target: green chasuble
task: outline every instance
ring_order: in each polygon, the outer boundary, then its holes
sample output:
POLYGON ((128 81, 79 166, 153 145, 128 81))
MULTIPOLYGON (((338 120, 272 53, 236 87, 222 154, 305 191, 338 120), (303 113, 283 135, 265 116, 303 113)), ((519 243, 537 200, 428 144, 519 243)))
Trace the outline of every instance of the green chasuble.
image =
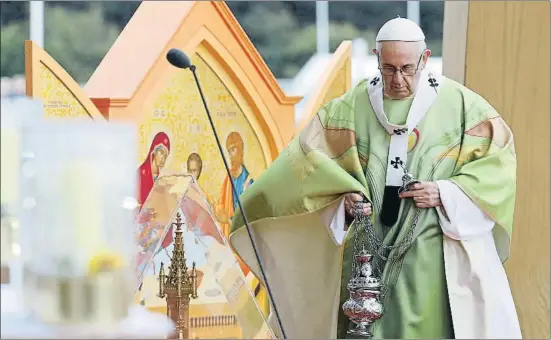
MULTIPOLYGON (((379 217, 385 186, 390 137, 375 115, 367 89, 369 80, 365 80, 342 96, 333 100, 323 107, 304 130, 290 142, 275 161, 243 195, 242 200, 286 334, 288 338, 346 338, 350 323, 340 308, 349 296, 346 286, 350 277, 353 253, 353 237, 356 225, 352 222, 342 245, 333 235, 333 222, 345 193, 360 192, 372 202, 374 212, 371 219, 378 237, 387 245, 400 244, 410 229, 417 209, 410 199, 401 202, 397 223, 392 226, 381 225, 379 217)), ((514 206, 516 172, 516 161, 511 131, 493 108, 480 96, 454 81, 443 78, 436 98, 415 130, 409 134, 406 168, 420 181, 452 180, 481 209, 497 224, 493 230, 495 243, 502 262, 508 257, 514 206)), ((383 299, 384 315, 370 327, 376 338, 453 338, 454 334, 446 283, 442 233, 436 209, 421 209, 413 243, 402 257, 391 251, 387 263, 377 261, 385 291, 383 299)), ((233 220, 230 243, 256 276, 262 278, 242 216, 237 212, 233 220)), ((412 100, 385 100, 383 104, 389 121, 395 124, 405 124, 412 100)), ((276 334, 281 334, 272 318, 271 323, 276 334)))

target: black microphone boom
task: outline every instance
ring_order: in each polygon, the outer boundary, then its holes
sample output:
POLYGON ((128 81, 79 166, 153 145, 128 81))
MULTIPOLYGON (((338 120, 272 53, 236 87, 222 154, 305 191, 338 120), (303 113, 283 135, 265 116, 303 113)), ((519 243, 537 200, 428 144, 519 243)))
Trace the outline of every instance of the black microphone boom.
MULTIPOLYGON (((174 66, 178 68, 185 69, 189 68, 193 75, 207 114, 208 119, 214 134, 221 156, 223 160, 228 177, 231 179, 231 173, 226 159, 224 155, 223 148, 218 135, 204 96, 199 80, 196 73, 196 68, 191 62, 188 56, 181 50, 173 48, 167 52, 166 59, 174 66)), ((282 334, 283 339, 287 339, 279 313, 264 269, 252 231, 238 195, 234 183, 230 179, 233 195, 236 199, 238 206, 243 218, 256 259, 257 259, 267 292, 272 303, 273 310, 282 334)))

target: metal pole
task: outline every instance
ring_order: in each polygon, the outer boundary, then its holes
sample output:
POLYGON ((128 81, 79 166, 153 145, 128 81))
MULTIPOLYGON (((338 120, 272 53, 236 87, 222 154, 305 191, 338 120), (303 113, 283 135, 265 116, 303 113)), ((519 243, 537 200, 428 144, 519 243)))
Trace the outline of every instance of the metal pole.
POLYGON ((420 25, 420 1, 407 1, 407 18, 413 21, 419 25, 420 25))
POLYGON ((316 1, 316 24, 317 46, 317 54, 328 54, 329 52, 329 1, 316 1))
POLYGON ((30 5, 30 16, 29 20, 30 28, 30 40, 34 41, 40 47, 44 48, 44 1, 29 1, 30 5))

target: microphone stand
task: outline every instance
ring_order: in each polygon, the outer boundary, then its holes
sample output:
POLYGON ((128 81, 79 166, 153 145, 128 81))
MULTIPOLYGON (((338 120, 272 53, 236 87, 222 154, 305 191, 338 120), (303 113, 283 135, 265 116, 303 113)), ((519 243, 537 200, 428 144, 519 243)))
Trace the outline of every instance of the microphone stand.
POLYGON ((190 65, 189 68, 193 75, 203 103, 210 124, 214 134, 215 139, 224 163, 225 168, 231 184, 233 194, 237 201, 239 209, 243 217, 244 223, 249 236, 254 253, 259 264, 260 270, 263 277, 265 286, 272 304, 273 310, 282 334, 283 339, 287 339, 279 313, 269 284, 267 278, 258 250, 256 243, 253 238, 252 231, 238 195, 234 183, 231 179, 231 173, 226 159, 224 155, 223 149, 212 118, 196 73, 196 69, 195 65, 190 65))

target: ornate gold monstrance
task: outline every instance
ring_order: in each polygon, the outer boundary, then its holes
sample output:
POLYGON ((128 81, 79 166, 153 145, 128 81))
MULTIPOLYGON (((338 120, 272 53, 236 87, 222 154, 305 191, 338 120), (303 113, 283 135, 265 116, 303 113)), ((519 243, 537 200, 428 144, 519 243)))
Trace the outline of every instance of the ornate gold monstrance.
POLYGON ((167 304, 167 315, 176 323, 176 331, 168 336, 168 339, 189 339, 189 311, 190 297, 194 299, 198 297, 197 292, 198 283, 195 262, 193 264, 191 274, 188 274, 188 270, 185 257, 182 233, 182 227, 183 225, 180 213, 177 213, 176 222, 171 225, 176 227, 173 252, 171 259, 168 276, 164 273, 164 265, 162 262, 159 273, 159 292, 158 296, 161 298, 166 298, 167 304))

